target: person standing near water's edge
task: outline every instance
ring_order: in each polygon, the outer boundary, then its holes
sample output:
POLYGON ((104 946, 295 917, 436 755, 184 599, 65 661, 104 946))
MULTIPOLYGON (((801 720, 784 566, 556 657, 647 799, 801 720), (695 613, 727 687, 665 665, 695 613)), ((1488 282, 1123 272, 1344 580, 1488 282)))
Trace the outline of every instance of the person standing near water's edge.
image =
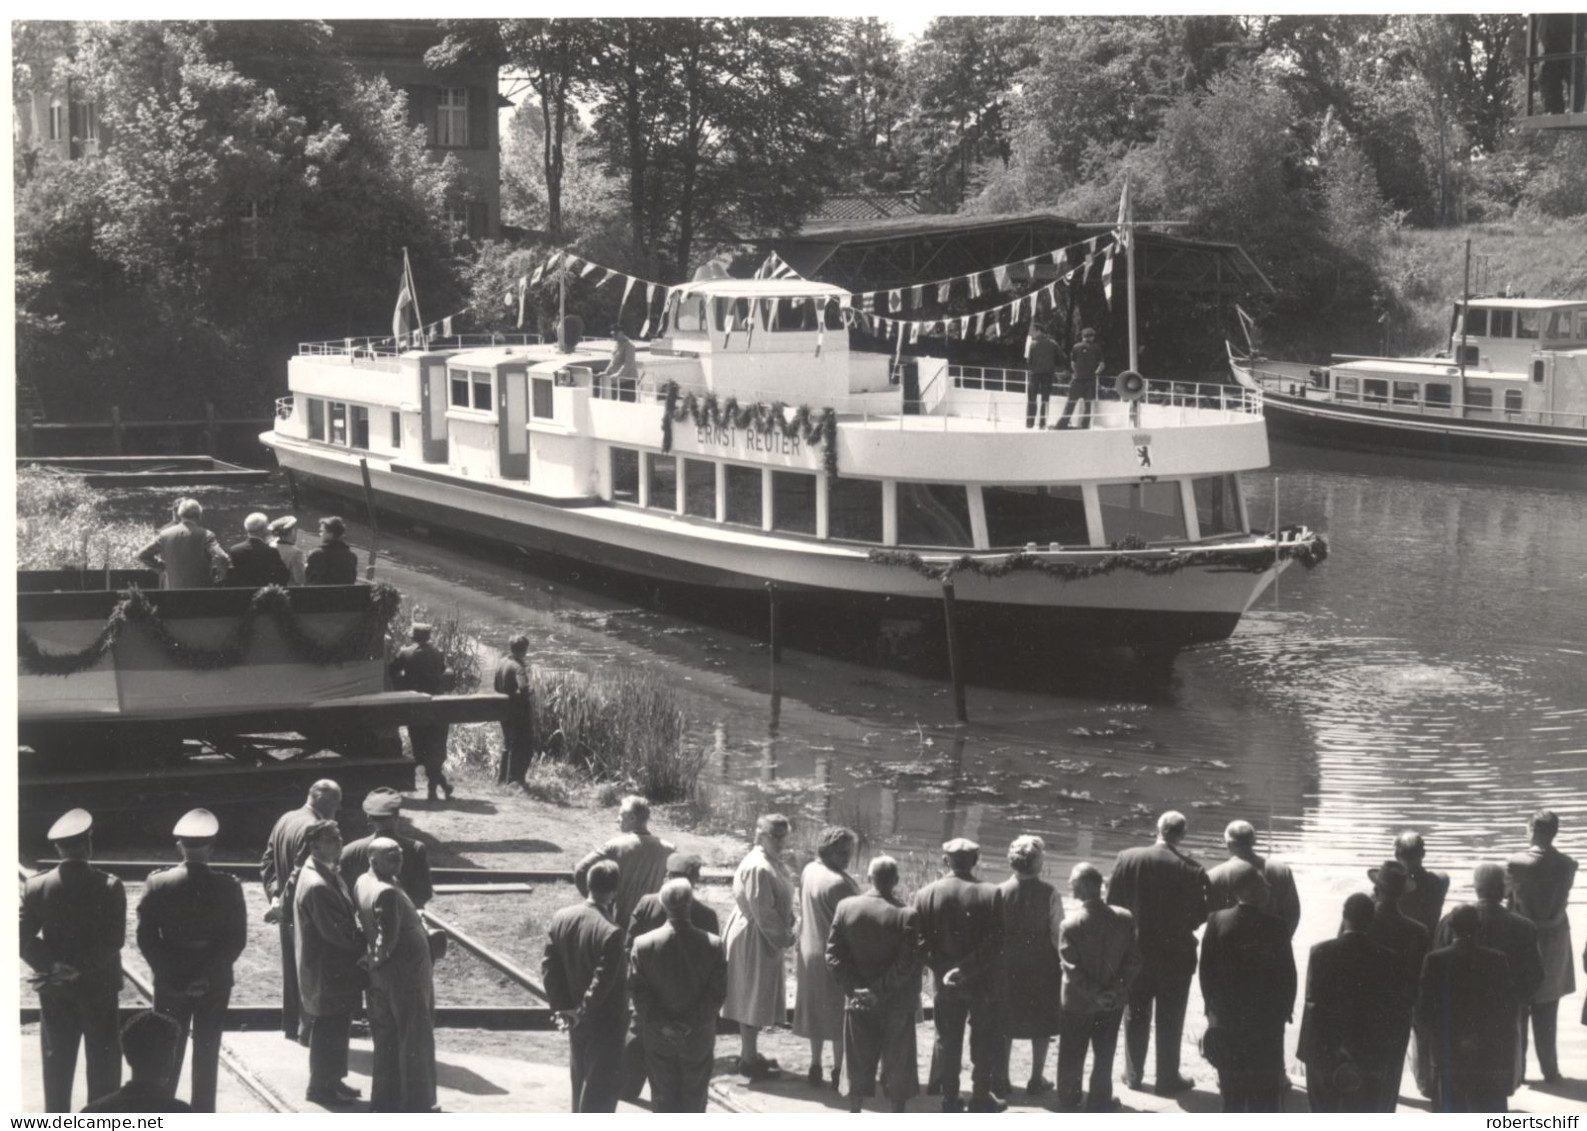
POLYGON ((507 717, 502 720, 503 746, 497 773, 497 784, 522 783, 534 753, 535 739, 533 690, 527 661, 528 637, 520 633, 509 640, 509 653, 500 660, 494 673, 493 686, 495 691, 508 697, 507 717))

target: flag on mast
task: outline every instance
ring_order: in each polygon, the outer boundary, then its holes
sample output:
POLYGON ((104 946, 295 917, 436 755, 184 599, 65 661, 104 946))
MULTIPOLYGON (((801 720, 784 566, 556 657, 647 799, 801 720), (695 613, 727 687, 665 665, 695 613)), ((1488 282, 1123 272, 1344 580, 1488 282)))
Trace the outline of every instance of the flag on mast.
POLYGON ((394 342, 399 349, 407 344, 414 330, 420 323, 416 294, 407 249, 404 247, 404 261, 402 278, 393 317, 392 329, 394 342))

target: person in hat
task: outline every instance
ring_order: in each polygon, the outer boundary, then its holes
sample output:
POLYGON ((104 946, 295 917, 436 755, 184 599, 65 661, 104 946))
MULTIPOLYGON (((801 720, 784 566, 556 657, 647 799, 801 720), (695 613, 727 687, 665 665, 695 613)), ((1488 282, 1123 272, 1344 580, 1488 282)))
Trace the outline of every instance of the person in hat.
POLYGON ((311 786, 304 805, 282 815, 273 827, 261 860, 261 881, 270 904, 264 915, 265 921, 278 926, 282 982, 282 1027, 285 1038, 308 1045, 310 1025, 305 1021, 300 1025, 300 995, 297 979, 297 963, 293 922, 293 884, 308 855, 306 840, 307 830, 318 821, 334 818, 341 807, 342 793, 337 782, 322 778, 311 786))
POLYGON ((501 658, 493 675, 493 687, 495 691, 508 697, 507 715, 501 721, 503 747, 498 767, 497 784, 522 783, 535 753, 535 707, 532 682, 527 657, 529 640, 526 635, 518 634, 510 638, 508 654, 501 658))
POLYGON ((1405 1057, 1409 1044, 1415 1003, 1422 962, 1429 949, 1430 934, 1422 924, 1404 914, 1400 908, 1401 900, 1415 886, 1406 866, 1398 860, 1391 860, 1367 872, 1373 885, 1374 917, 1367 933, 1372 940, 1392 952, 1396 960, 1390 965, 1393 1009, 1385 1028, 1386 1066, 1374 1111, 1392 1112, 1397 1108, 1405 1057))
POLYGON ((1102 901, 1103 879, 1099 870, 1089 862, 1076 863, 1070 874, 1070 889, 1077 906, 1060 924, 1058 947, 1064 976, 1057 1079, 1060 1110, 1075 1111, 1082 1107, 1091 1112, 1112 1112, 1118 1104, 1112 1090, 1112 1070, 1120 1026, 1129 991, 1140 971, 1141 961, 1133 914, 1126 909, 1113 907, 1102 901), (1088 1090, 1081 1092, 1087 1051, 1094 1057, 1088 1090))
POLYGON ((351 1020, 367 978, 364 969, 365 941, 359 926, 357 905, 339 867, 342 844, 337 822, 327 819, 314 822, 304 834, 309 853, 294 889, 293 919, 298 967, 298 984, 303 1011, 310 1019, 308 1101, 338 1108, 361 1097, 360 1090, 346 1084, 351 1020))
POLYGON ((1398 991, 1394 983, 1395 954, 1372 940, 1369 934, 1376 912, 1372 898, 1357 892, 1345 899, 1339 936, 1313 945, 1308 958, 1304 1005, 1296 1057, 1306 1066, 1306 1087, 1311 1111, 1333 1113, 1378 1111, 1385 1077, 1396 1054, 1390 1036, 1397 1018, 1398 991))
POLYGON ((1081 340, 1074 345, 1070 353, 1072 376, 1062 413, 1054 427, 1061 429, 1070 427, 1070 420, 1077 404, 1084 402, 1086 406, 1080 417, 1080 428, 1090 428, 1091 405, 1098 398, 1098 378, 1103 366, 1103 357, 1094 328, 1087 327, 1081 331, 1081 340))
POLYGON ((1125 1083, 1134 1090, 1141 1087, 1155 1006, 1156 1030, 1154 1092, 1167 1096, 1194 1088, 1194 1082, 1180 1074, 1181 1039, 1190 986, 1197 967, 1196 929, 1207 920, 1207 877, 1201 865, 1178 848, 1187 832, 1186 818, 1175 810, 1162 813, 1157 824, 1158 839, 1154 845, 1120 851, 1108 886, 1107 903, 1130 910, 1135 919, 1142 961, 1141 972, 1132 985, 1125 1018, 1125 1083))
POLYGON ((1026 1086, 1027 1095, 1044 1095, 1053 1085, 1043 1074, 1052 1038, 1059 1034, 1062 991, 1062 967, 1058 960, 1058 934, 1065 915, 1060 892, 1041 877, 1046 847, 1040 836, 1026 835, 1018 837, 1008 847, 1008 861, 1013 874, 1001 884, 1004 940, 1003 952, 1004 968, 1000 989, 1005 1043, 995 1089, 1006 1095, 1013 1090, 1008 1075, 1013 1040, 1030 1040, 1032 1067, 1026 1086))
POLYGON ((796 991, 792 1030, 810 1043, 811 1061, 807 1077, 809 1084, 822 1085, 822 1050, 824 1043, 831 1043, 833 1060, 832 1081, 835 1088, 841 1077, 845 996, 826 964, 826 947, 836 907, 841 900, 859 894, 859 886, 847 871, 857 846, 857 836, 852 829, 836 826, 823 829, 818 837, 817 858, 804 866, 799 883, 799 937, 795 957, 796 991))
POLYGON ((139 551, 139 561, 161 573, 161 586, 167 589, 207 588, 219 583, 231 566, 231 562, 212 531, 202 525, 203 508, 197 500, 183 497, 173 507, 173 522, 160 530, 154 539, 139 551))
POLYGON ((305 580, 308 585, 352 585, 358 581, 358 568, 356 556, 343 540, 347 529, 344 520, 338 516, 328 516, 319 522, 322 545, 308 554, 305 565, 305 580))
MULTIPOLYGON (((394 688, 438 695, 447 690, 452 676, 439 649, 432 643, 433 629, 430 624, 415 622, 411 629, 411 643, 400 648, 388 667, 394 688)), ((414 760, 425 770, 429 801, 435 801, 440 790, 449 801, 455 790, 445 774, 449 725, 443 723, 411 724, 407 727, 414 760)))
POLYGON ((943 862, 949 874, 918 890, 913 901, 922 938, 924 959, 934 975, 934 1020, 938 1042, 943 1111, 966 1110, 960 1099, 960 1076, 967 1023, 972 1067, 972 1097, 968 1111, 995 1112, 1006 1110, 1006 1103, 993 1093, 993 1084, 1004 1050, 999 1004, 1003 934, 1002 892, 995 886, 978 880, 973 873, 979 861, 979 846, 966 838, 954 838, 943 845, 943 862))
POLYGON ((33 969, 40 1005, 40 1033, 46 1112, 69 1113, 80 1042, 85 1052, 88 1100, 114 1092, 122 1083, 118 1004, 122 981, 121 948, 125 939, 126 896, 120 879, 91 866, 93 817, 88 811, 74 808, 59 818, 46 833, 61 861, 55 868, 31 877, 23 887, 20 910, 21 957, 33 969))
POLYGON ((116 1090, 85 1105, 80 1112, 86 1114, 177 1113, 193 1111, 191 1106, 173 1095, 180 1068, 180 1050, 183 1039, 180 1025, 170 1017, 151 1009, 134 1013, 121 1029, 121 1042, 132 1078, 116 1090))
POLYGON ((210 860, 220 824, 209 810, 195 809, 182 816, 172 831, 183 863, 149 874, 138 908, 137 943, 154 976, 154 1008, 177 1022, 179 1029, 172 1079, 179 1077, 190 1026, 193 1048, 190 1103, 193 1111, 215 1112, 220 1045, 233 985, 233 966, 247 943, 247 911, 242 887, 234 877, 211 869, 210 860))
POLYGON ((724 935, 728 964, 728 987, 722 1015, 738 1024, 740 1037, 739 1073, 753 1081, 776 1077, 781 1071, 777 1062, 758 1051, 759 1030, 786 1023, 785 968, 784 952, 797 942, 794 883, 783 856, 792 823, 783 814, 766 814, 757 819, 755 843, 740 863, 733 879, 734 908, 727 921, 724 935))
POLYGON ((374 1051, 371 1097, 371 1112, 429 1113, 436 1104, 433 965, 428 935, 414 902, 397 882, 404 863, 404 850, 396 840, 378 835, 367 848, 368 869, 355 875, 347 872, 344 858, 343 875, 354 880, 354 896, 366 946, 370 983, 366 996, 374 1051))
POLYGON ((258 588, 269 585, 287 585, 291 583, 290 572, 281 556, 268 540, 268 518, 262 513, 256 512, 248 515, 244 521, 245 539, 227 550, 233 564, 225 582, 230 587, 258 588))
POLYGON ((306 556, 297 543, 298 520, 295 516, 287 515, 271 521, 268 527, 271 544, 287 567, 290 578, 289 585, 298 586, 306 585, 306 556))
MULTIPOLYGON (((1572 940, 1566 912, 1578 862, 1553 846, 1560 820, 1551 809, 1539 809, 1529 819, 1531 843, 1528 850, 1510 857, 1507 866, 1511 910, 1530 919, 1537 929, 1544 974, 1542 982, 1524 1002, 1531 1021, 1538 1063, 1544 1082, 1556 1083, 1562 1079, 1557 1052, 1557 1019, 1560 1000, 1575 992, 1572 940)), ((1525 1062, 1526 1032, 1523 1028, 1521 1057, 1525 1062)))
POLYGON ((697 926, 692 918, 693 889, 687 878, 668 879, 656 897, 667 913, 667 923, 637 939, 630 960, 629 987, 651 1090, 653 1112, 705 1112, 714 1057, 717 1014, 726 996, 727 962, 720 937, 697 926))
POLYGON ((1209 898, 1209 913, 1236 907, 1238 901, 1234 892, 1235 884, 1246 871, 1254 870, 1262 875, 1267 885, 1267 900, 1262 909, 1278 916, 1286 923, 1291 939, 1298 928, 1301 916, 1301 905, 1294 877, 1288 864, 1256 852, 1256 830, 1248 821, 1236 820, 1227 825, 1224 838, 1230 859, 1208 870, 1209 898))
POLYGON ((1422 966, 1415 1008, 1418 1020, 1432 1036, 1429 1045, 1433 1066, 1433 1110, 1440 1112, 1507 1112, 1507 1097, 1513 1087, 1514 1021, 1518 1007, 1508 962, 1502 953, 1477 944, 1480 916, 1477 907, 1464 903, 1450 912, 1449 925, 1453 940, 1450 946, 1429 952, 1422 966))
POLYGON ((423 842, 400 833, 399 826, 403 795, 392 787, 380 786, 369 791, 364 798, 362 808, 371 831, 366 835, 345 845, 341 852, 340 871, 350 884, 370 868, 370 853, 373 842, 378 838, 390 839, 402 849, 401 867, 396 881, 418 909, 422 910, 434 894, 428 850, 423 842))
MULTIPOLYGON (((1425 843, 1421 834, 1407 830, 1398 835, 1394 845, 1394 858, 1406 867, 1411 885, 1401 900, 1400 909, 1405 915, 1423 925, 1431 938, 1440 920, 1450 881, 1448 874, 1428 870, 1424 865, 1425 843)), ((1419 1023, 1414 1023, 1412 1032, 1411 1061, 1417 1090, 1425 1097, 1432 1098, 1432 1063, 1428 1041, 1431 1035, 1422 1029, 1419 1023)))
POLYGON ((614 924, 612 914, 618 887, 618 864, 602 859, 588 870, 586 900, 556 911, 549 924, 541 971, 548 1002, 568 1032, 570 1048, 571 1112, 614 1112, 622 1089, 622 1059, 628 1020, 625 933, 614 924))
POLYGON ((1057 368, 1063 360, 1063 351, 1042 325, 1033 325, 1031 329, 1028 362, 1029 370, 1026 407, 1026 428, 1046 428, 1049 403, 1054 387, 1057 368))

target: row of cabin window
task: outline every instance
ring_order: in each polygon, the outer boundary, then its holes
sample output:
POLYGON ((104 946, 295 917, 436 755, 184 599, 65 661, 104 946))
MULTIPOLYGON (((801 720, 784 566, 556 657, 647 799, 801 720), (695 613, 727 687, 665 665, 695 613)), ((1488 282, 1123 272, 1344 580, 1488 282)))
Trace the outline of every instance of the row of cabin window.
MULTIPOLYGON (((612 500, 640 505, 640 459, 645 459, 649 482, 647 506, 667 513, 680 513, 697 519, 816 537, 818 476, 813 473, 771 470, 769 496, 764 495, 762 468, 617 448, 611 448, 612 500), (718 510, 718 471, 723 476, 721 514, 718 510), (769 524, 764 507, 769 500, 769 524)), ((1090 545, 1084 495, 1079 485, 980 488, 990 547, 1020 547, 1030 544, 1090 545)), ((897 543, 903 545, 974 549, 968 487, 961 484, 896 483, 897 543)), ((1106 542, 1132 534, 1149 541, 1184 540, 1187 531, 1178 481, 1098 486, 1106 542)), ((827 480, 828 539, 883 545, 883 482, 842 477, 827 480)), ((1227 474, 1192 481, 1202 538, 1243 531, 1236 480, 1227 474)))
POLYGON ((1494 310, 1474 308, 1467 313, 1465 333, 1472 336, 1502 339, 1514 338, 1535 340, 1541 337, 1564 340, 1587 339, 1587 310, 1575 311, 1576 329, 1572 334, 1572 311, 1538 311, 1494 310))
MULTIPOLYGON (((449 402, 452 407, 490 412, 495 410, 491 374, 486 372, 459 370, 449 370, 450 389, 449 402)), ((533 418, 554 419, 554 379, 537 377, 530 380, 530 411, 533 418)))
MULTIPOLYGON (((1387 404, 1391 404, 1415 406, 1422 402, 1418 394, 1424 395, 1426 408, 1452 409, 1452 385, 1441 383, 1391 382, 1386 380, 1340 377, 1336 393, 1343 399, 1359 399, 1364 403, 1387 404)), ((1466 388, 1464 396, 1464 408, 1477 410, 1493 410, 1493 388, 1473 385, 1466 388)), ((1524 393, 1518 389, 1506 389, 1504 393, 1504 411, 1519 412, 1524 410, 1524 393)))
MULTIPOLYGON (((308 438, 333 444, 366 450, 370 448, 370 409, 364 406, 313 398, 306 398, 308 414, 308 438)), ((402 448, 401 414, 396 411, 389 411, 390 447, 402 448)))
POLYGON ((819 304, 812 299, 791 298, 759 299, 718 297, 709 299, 709 311, 706 296, 693 295, 680 300, 674 309, 672 331, 679 333, 690 333, 746 331, 752 324, 752 302, 761 308, 753 323, 760 328, 772 332, 812 332, 818 329, 823 317, 826 330, 843 329, 842 313, 835 300, 819 304))

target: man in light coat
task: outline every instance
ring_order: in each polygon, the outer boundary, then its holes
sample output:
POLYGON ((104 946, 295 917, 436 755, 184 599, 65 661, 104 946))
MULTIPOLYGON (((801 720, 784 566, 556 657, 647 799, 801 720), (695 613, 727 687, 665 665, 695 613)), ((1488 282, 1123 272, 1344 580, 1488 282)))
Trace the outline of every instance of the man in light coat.
POLYGON ((550 922, 541 970, 549 1004, 567 1030, 570 1044, 571 1112, 615 1112, 622 1083, 622 1058, 628 1019, 624 933, 614 922, 613 910, 618 886, 618 865, 607 859, 593 864, 586 873, 588 896, 584 902, 558 910, 550 922))
MULTIPOLYGON (((1556 1050, 1558 1002, 1575 991, 1572 943, 1566 909, 1578 862, 1552 846, 1559 827, 1559 818, 1552 810, 1542 809, 1533 814, 1529 822, 1532 843, 1526 851, 1510 857, 1507 865, 1511 909, 1532 921, 1537 930, 1544 973, 1543 980, 1527 1002, 1538 1061, 1544 1080, 1553 1084, 1562 1079, 1556 1050)), ((1522 1056, 1524 1062, 1526 1033, 1522 1031, 1522 1056)))
POLYGON ((666 877, 667 862, 677 848, 649 831, 650 805, 647 799, 638 795, 628 795, 619 803, 619 835, 610 839, 580 860, 573 873, 574 882, 581 895, 587 895, 586 874, 593 865, 604 859, 614 862, 620 870, 614 908, 615 922, 625 929, 641 897, 659 891, 666 877))
POLYGON ((1111 1077, 1117 1038, 1131 986, 1140 972, 1141 960, 1133 915, 1126 909, 1112 907, 1102 900, 1103 879, 1097 868, 1083 861, 1070 871, 1070 888, 1077 905, 1059 927, 1059 954, 1064 973, 1058 1067, 1058 1088, 1060 1108, 1073 1111, 1081 1108, 1084 1065, 1088 1048, 1094 1057, 1085 1109, 1097 1113, 1115 1108, 1111 1077))
POLYGON ((161 529, 154 539, 138 553, 141 562, 162 573, 161 584, 166 589, 208 588, 220 582, 231 567, 231 561, 212 532, 201 525, 203 508, 195 499, 183 498, 177 502, 173 523, 161 529))
POLYGON ((265 922, 277 925, 279 934, 282 989, 282 1029, 286 1039, 308 1044, 309 1023, 300 1024, 300 996, 297 978, 298 969, 295 946, 292 884, 307 855, 306 835, 308 828, 320 820, 333 819, 341 806, 342 794, 337 782, 322 778, 311 786, 304 805, 282 815, 274 824, 261 859, 261 881, 270 903, 264 914, 265 922))
POLYGON ((690 913, 694 893, 688 879, 674 878, 664 883, 658 897, 667 914, 667 923, 635 940, 629 977, 630 994, 643 1038, 643 1054, 651 1086, 652 1112, 705 1112, 714 1057, 717 1015, 726 996, 727 964, 721 938, 694 925, 690 913))
POLYGON ((1301 919, 1301 906, 1295 881, 1288 864, 1255 852, 1256 831, 1248 821, 1235 820, 1226 827, 1225 844, 1229 853, 1229 860, 1208 870, 1209 913, 1232 908, 1239 903, 1234 891, 1240 876, 1251 869, 1260 873, 1266 882, 1267 897, 1262 909, 1284 921, 1292 939, 1301 919))
POLYGON ((310 1073, 306 1099, 326 1107, 340 1107, 361 1097, 361 1091, 343 1083, 347 1073, 351 1019, 367 980, 364 965, 365 942, 358 924, 357 906, 338 866, 343 842, 334 820, 319 820, 309 827, 305 835, 310 854, 300 870, 294 894, 293 917, 298 965, 298 982, 303 1011, 312 1021, 309 1049, 310 1073))
POLYGON ((403 861, 403 848, 394 840, 378 836, 369 847, 369 870, 355 878, 354 895, 366 945, 370 985, 367 992, 368 1012, 374 1048, 371 1094, 371 1112, 429 1113, 436 1105, 433 968, 428 936, 414 903, 397 883, 403 861))

